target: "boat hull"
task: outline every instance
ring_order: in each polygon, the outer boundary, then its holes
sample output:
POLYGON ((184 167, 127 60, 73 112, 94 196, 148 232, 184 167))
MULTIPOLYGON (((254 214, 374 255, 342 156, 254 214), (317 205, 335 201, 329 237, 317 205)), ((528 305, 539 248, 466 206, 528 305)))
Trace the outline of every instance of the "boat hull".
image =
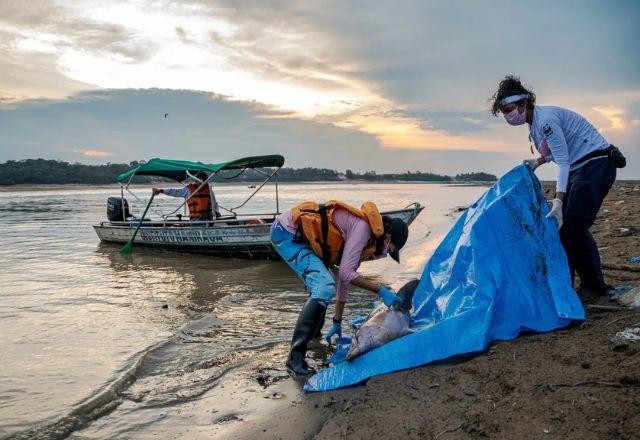
MULTIPOLYGON (((144 221, 134 240, 134 245, 157 248, 181 252, 205 254, 225 258, 235 258, 265 260, 279 260, 280 258, 273 248, 270 241, 270 230, 272 219, 265 219, 260 220, 254 219, 243 219, 222 220, 200 225, 187 222, 160 222, 144 221)), ((103 222, 93 227, 102 242, 106 242, 123 244, 129 241, 137 224, 133 222, 103 222)), ((399 218, 410 224, 421 211, 423 207, 416 203, 404 209, 385 212, 381 214, 399 218)))

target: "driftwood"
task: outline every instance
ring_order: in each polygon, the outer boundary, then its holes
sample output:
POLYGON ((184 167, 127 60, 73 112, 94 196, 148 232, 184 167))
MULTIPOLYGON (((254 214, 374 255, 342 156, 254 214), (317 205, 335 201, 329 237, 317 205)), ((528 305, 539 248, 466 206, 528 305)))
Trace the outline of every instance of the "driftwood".
POLYGON ((552 384, 536 384, 534 387, 538 390, 548 389, 554 392, 554 388, 567 387, 597 386, 605 387, 624 388, 631 388, 640 387, 640 383, 624 383, 618 382, 596 381, 586 381, 570 384, 566 383, 552 384))
POLYGON ((590 310, 601 310, 614 311, 625 310, 629 310, 629 308, 628 307, 618 306, 598 305, 587 305, 586 308, 590 310))
POLYGON ((452 432, 454 432, 463 427, 465 423, 461 423, 455 427, 447 429, 443 431, 436 435, 435 435, 434 439, 438 439, 441 435, 452 432))
POLYGON ((632 272, 639 272, 640 274, 640 267, 636 267, 628 265, 617 264, 611 263, 602 263, 601 266, 604 269, 632 272))
MULTIPOLYGON (((639 315, 636 313, 634 314, 632 314, 621 317, 613 320, 605 325, 605 327, 607 327, 617 322, 633 317, 637 317, 639 315)), ((635 324, 632 326, 636 326, 635 324)))

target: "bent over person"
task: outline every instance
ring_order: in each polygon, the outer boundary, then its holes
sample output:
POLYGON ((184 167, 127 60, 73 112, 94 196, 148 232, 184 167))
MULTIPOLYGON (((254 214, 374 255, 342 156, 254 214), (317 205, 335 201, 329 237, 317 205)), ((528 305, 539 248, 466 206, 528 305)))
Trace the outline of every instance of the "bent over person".
POLYGON ((215 212, 216 218, 220 216, 215 196, 208 182, 204 183, 208 180, 208 175, 203 172, 199 172, 196 176, 196 181, 189 184, 182 188, 166 188, 164 189, 152 188, 153 194, 164 194, 173 197, 181 197, 187 199, 190 220, 198 220, 200 221, 213 220, 215 212))
POLYGON ((360 262, 385 257, 389 255, 399 263, 399 251, 408 239, 408 225, 400 219, 381 216, 375 204, 366 201, 359 210, 339 201, 330 201, 323 204, 307 202, 286 211, 276 218, 271 228, 271 241, 276 251, 301 279, 310 293, 300 313, 293 334, 290 351, 286 364, 288 372, 293 375, 309 375, 315 372, 306 362, 307 344, 319 334, 324 321, 327 306, 337 294, 333 324, 326 336, 328 342, 333 335, 341 336, 341 322, 350 283, 378 294, 387 306, 402 301, 393 291, 379 283, 357 274, 360 262), (339 276, 337 284, 329 267, 339 265, 339 276))
POLYGON ((533 91, 523 86, 518 77, 509 74, 500 83, 498 89, 493 95, 491 112, 494 116, 501 112, 509 125, 516 126, 527 123, 529 127, 529 136, 540 156, 523 161, 533 170, 552 160, 558 167, 555 196, 548 217, 556 218, 562 244, 567 255, 572 280, 578 272, 581 282, 578 292, 584 301, 606 293, 606 285, 602 274, 600 258, 596 243, 589 230, 593 223, 604 199, 616 178, 616 169, 626 166, 626 161, 618 149, 609 143, 592 124, 579 114, 565 108, 536 105, 536 96, 533 91))

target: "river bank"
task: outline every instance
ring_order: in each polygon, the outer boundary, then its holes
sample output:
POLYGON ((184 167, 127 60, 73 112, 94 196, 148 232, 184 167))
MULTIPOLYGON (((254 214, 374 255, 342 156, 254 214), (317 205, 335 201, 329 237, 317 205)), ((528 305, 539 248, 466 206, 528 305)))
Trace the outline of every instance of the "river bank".
MULTIPOLYGON (((360 387, 308 395, 287 374, 283 365, 295 321, 305 294, 297 277, 282 263, 248 262, 138 249, 129 257, 120 256, 118 246, 98 245, 90 225, 104 217, 104 203, 112 188, 52 192, 18 192, 1 197, 0 255, 6 263, 0 281, 6 287, 0 300, 3 363, 0 367, 0 438, 80 439, 215 438, 225 439, 375 438, 631 438, 640 430, 638 388, 631 388, 640 378, 640 355, 637 345, 614 345, 610 339, 618 331, 640 321, 639 313, 627 310, 589 310, 587 323, 551 333, 523 336, 514 341, 495 344, 486 353, 375 378, 360 387)), ((444 185, 286 185, 281 194, 284 207, 329 193, 355 204, 374 191, 383 208, 419 201, 428 207, 412 226, 410 241, 403 252, 403 264, 382 260, 362 265, 364 276, 382 275, 394 288, 419 275, 425 263, 460 211, 456 206, 472 203, 485 189, 444 185)), ((640 274, 627 259, 640 249, 640 228, 636 220, 640 207, 640 187, 622 183, 613 188, 594 227, 610 284, 640 284, 640 274)), ((371 295, 354 289, 350 297, 346 320, 371 308, 371 295)), ((312 343, 309 354, 314 365, 322 367, 330 353, 326 344, 312 343)), ((220 188, 220 200, 230 202, 242 195, 239 187, 220 188)), ((256 200, 256 208, 267 209, 273 201, 268 196, 256 200)))
MULTIPOLYGON (((547 334, 524 335, 513 341, 493 344, 488 351, 470 358, 428 366, 372 379, 366 385, 338 393, 327 403, 328 416, 316 439, 412 438, 462 439, 489 438, 574 438, 591 439, 614 438, 636 438, 640 430, 640 347, 638 343, 616 344, 610 340, 618 331, 640 322, 640 311, 591 309, 587 308, 587 322, 547 334)), ((615 285, 640 285, 640 266, 627 260, 640 252, 640 187, 617 183, 609 194, 592 231, 600 248, 607 282, 615 285)), ((595 301, 600 305, 617 305, 606 297, 595 301)))

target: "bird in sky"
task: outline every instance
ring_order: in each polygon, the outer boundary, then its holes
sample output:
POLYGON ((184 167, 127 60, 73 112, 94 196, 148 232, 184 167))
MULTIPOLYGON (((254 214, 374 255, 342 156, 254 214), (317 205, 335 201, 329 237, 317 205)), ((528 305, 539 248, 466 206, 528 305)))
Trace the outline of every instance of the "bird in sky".
POLYGON ((168 117, 168 113, 165 113, 164 116, 164 118, 167 118, 168 117))

